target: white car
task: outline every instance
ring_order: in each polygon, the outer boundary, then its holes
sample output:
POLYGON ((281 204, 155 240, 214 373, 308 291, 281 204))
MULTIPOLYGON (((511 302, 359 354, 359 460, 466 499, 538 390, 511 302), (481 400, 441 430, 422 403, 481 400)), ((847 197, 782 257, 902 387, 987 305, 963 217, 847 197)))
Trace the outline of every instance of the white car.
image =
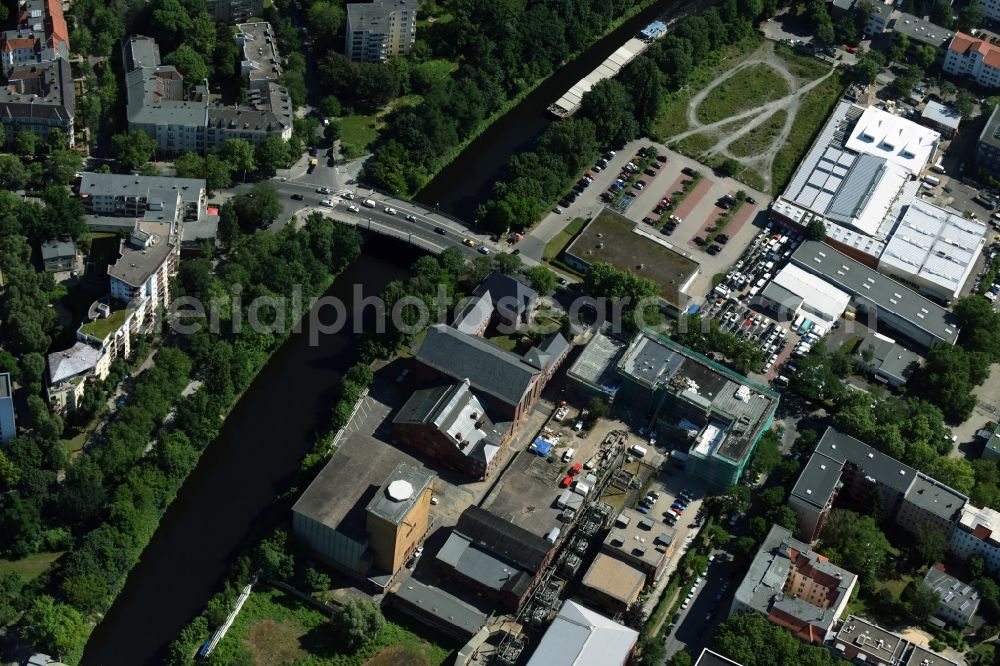
POLYGON ((488 255, 491 253, 490 249, 482 245, 481 245, 477 248, 479 253, 484 255, 488 255))
POLYGON ((376 202, 370 199, 365 199, 362 203, 365 207, 372 208, 376 208, 376 202))
POLYGON ((360 212, 360 208, 354 204, 350 204, 349 206, 348 204, 348 210, 352 212, 356 213, 360 212))
POLYGON ((424 546, 420 546, 415 550, 414 555, 414 559, 419 558, 422 554, 424 550, 424 546))
POLYGON ((352 193, 348 192, 344 193, 340 196, 344 199, 349 200, 353 200, 356 196, 352 193))
POLYGON ((328 207, 334 207, 335 205, 333 201, 329 199, 324 199, 320 201, 320 205, 328 207))
POLYGON ((393 208, 388 206, 384 208, 384 212, 389 215, 396 215, 397 211, 393 208))
POLYGON ((316 190, 317 193, 326 194, 330 194, 331 192, 330 188, 326 187, 318 187, 316 190))

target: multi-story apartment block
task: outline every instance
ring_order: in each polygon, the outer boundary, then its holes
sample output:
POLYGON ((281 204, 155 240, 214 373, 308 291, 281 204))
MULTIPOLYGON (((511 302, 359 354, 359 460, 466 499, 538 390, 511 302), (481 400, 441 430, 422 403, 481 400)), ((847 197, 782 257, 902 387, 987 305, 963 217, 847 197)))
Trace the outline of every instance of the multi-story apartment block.
POLYGON ((952 553, 963 560, 974 554, 982 556, 989 571, 996 572, 1000 567, 1000 512, 987 507, 980 508, 968 503, 963 509, 952 533, 950 548, 952 553))
POLYGON ((5 75, 9 75, 14 68, 23 65, 53 61, 59 58, 68 59, 69 55, 68 30, 60 0, 20 0, 17 4, 17 26, 0 34, 0 61, 5 75))
POLYGON ((87 215, 85 219, 90 229, 128 234, 135 227, 136 219, 151 222, 173 221, 185 245, 198 243, 215 238, 219 217, 207 207, 206 180, 155 176, 140 176, 86 172, 82 176, 79 188, 79 195, 87 215))
POLYGON ((834 626, 846 608, 857 581, 855 574, 834 565, 825 557, 813 551, 808 545, 793 538, 787 529, 774 524, 753 561, 747 574, 734 595, 730 615, 741 612, 756 612, 762 614, 772 623, 786 628, 802 640, 822 645, 832 633, 834 626))
POLYGON ((6 443, 11 439, 16 436, 16 423, 13 402, 13 390, 10 373, 0 373, 0 444, 6 443))
POLYGON ((975 159, 977 164, 984 169, 991 170, 995 173, 1000 172, 1000 105, 994 110, 978 139, 975 159))
POLYGON ((244 21, 254 16, 259 16, 263 13, 264 5, 263 0, 207 0, 206 5, 215 22, 229 24, 244 21))
POLYGON ((817 538, 829 512, 835 504, 857 510, 870 510, 877 506, 881 518, 894 517, 897 524, 913 533, 922 524, 934 526, 949 536, 967 501, 966 496, 850 436, 828 427, 790 494, 788 504, 795 511, 798 521, 798 536, 809 541, 817 538))
POLYGON ((59 129, 67 137, 70 147, 73 147, 75 104, 75 95, 70 64, 61 57, 51 61, 18 65, 8 74, 6 86, 0 87, 0 120, 9 139, 20 131, 30 131, 46 139, 51 129, 59 129))
POLYGON ((167 309, 170 302, 170 278, 176 274, 180 246, 176 222, 164 222, 137 221, 135 228, 129 238, 121 242, 119 259, 108 267, 112 300, 139 307, 140 303, 146 302, 151 316, 147 319, 152 323, 158 319, 157 308, 167 309))
POLYGON ((418 4, 417 0, 375 0, 369 3, 352 3, 347 5, 346 56, 353 61, 382 62, 392 56, 409 54, 415 41, 416 23, 418 4))
POLYGON ((268 83, 277 83, 282 73, 281 63, 274 33, 270 24, 266 22, 237 24, 236 44, 241 48, 241 75, 247 78, 251 89, 265 88, 268 83))
POLYGON ((122 47, 129 129, 143 131, 156 141, 158 152, 171 155, 192 151, 201 152, 220 148, 230 139, 244 139, 257 146, 268 136, 277 135, 285 141, 292 136, 292 104, 286 89, 272 82, 266 81, 252 91, 248 106, 224 106, 210 103, 207 81, 185 88, 183 75, 172 66, 160 64, 159 49, 152 37, 136 36, 124 41, 122 47))
POLYGON ((971 622, 977 611, 980 603, 980 593, 973 587, 946 573, 944 565, 939 564, 929 568, 924 579, 924 583, 938 594, 941 601, 935 615, 939 619, 960 629, 964 628, 971 622))
POLYGON ((1000 47, 988 41, 970 36, 961 32, 957 32, 950 42, 944 59, 943 68, 946 72, 954 75, 972 78, 979 84, 987 88, 995 88, 1000 87, 1000 47))
POLYGON ((1000 21, 1000 0, 977 0, 978 5, 984 13, 984 16, 995 21, 1000 21))

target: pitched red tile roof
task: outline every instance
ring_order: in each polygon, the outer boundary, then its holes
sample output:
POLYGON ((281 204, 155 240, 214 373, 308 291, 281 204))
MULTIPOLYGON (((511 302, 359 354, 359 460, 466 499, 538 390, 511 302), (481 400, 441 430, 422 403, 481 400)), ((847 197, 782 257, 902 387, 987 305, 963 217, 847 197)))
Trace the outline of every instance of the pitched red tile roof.
POLYGON ((53 46, 60 41, 66 44, 67 50, 69 49, 68 29, 63 12, 61 0, 47 0, 47 6, 49 17, 49 38, 53 46))
POLYGON ((978 52, 987 66, 996 68, 1000 68, 1000 48, 988 42, 973 37, 961 32, 956 32, 955 36, 949 46, 949 50, 965 55, 972 51, 978 52))
POLYGON ((33 48, 35 44, 35 40, 31 38, 15 38, 13 39, 8 39, 3 41, 3 51, 8 52, 18 49, 25 48, 33 48))

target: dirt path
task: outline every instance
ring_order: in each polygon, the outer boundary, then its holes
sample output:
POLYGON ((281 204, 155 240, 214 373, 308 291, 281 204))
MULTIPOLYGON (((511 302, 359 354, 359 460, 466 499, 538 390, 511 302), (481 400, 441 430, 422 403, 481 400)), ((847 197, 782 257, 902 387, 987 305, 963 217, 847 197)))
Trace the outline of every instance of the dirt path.
POLYGON ((716 78, 690 100, 686 117, 691 128, 669 138, 667 143, 673 143, 693 135, 713 132, 741 119, 747 121, 736 131, 725 136, 704 152, 708 156, 719 154, 734 159, 748 169, 752 169, 761 175, 767 188, 770 188, 773 160, 789 135, 803 96, 833 74, 833 68, 822 77, 806 82, 801 81, 789 71, 786 64, 774 54, 773 42, 766 42, 763 46, 738 65, 716 78), (716 87, 744 69, 760 64, 767 65, 786 80, 793 92, 783 97, 754 108, 743 111, 713 123, 703 124, 698 120, 696 111, 700 105, 716 87), (787 111, 785 121, 779 134, 764 151, 750 156, 737 156, 730 153, 727 148, 737 140, 756 130, 775 113, 782 110, 787 111))

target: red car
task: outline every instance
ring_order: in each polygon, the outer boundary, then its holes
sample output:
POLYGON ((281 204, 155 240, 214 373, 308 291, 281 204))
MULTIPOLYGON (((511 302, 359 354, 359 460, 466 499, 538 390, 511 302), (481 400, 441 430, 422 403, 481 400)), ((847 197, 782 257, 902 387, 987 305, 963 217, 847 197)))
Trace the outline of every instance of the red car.
POLYGON ((572 466, 572 468, 567 472, 570 477, 575 476, 580 473, 581 469, 581 463, 577 463, 572 466))
POLYGON ((857 48, 852 46, 849 46, 845 48, 847 52, 852 54, 856 54, 857 52, 857 48))
POLYGON ((563 478, 559 485, 562 488, 568 488, 573 480, 573 476, 568 475, 563 478))
POLYGON ((675 507, 671 507, 670 510, 672 512, 678 517, 682 517, 681 516, 683 512, 677 508, 675 507))

